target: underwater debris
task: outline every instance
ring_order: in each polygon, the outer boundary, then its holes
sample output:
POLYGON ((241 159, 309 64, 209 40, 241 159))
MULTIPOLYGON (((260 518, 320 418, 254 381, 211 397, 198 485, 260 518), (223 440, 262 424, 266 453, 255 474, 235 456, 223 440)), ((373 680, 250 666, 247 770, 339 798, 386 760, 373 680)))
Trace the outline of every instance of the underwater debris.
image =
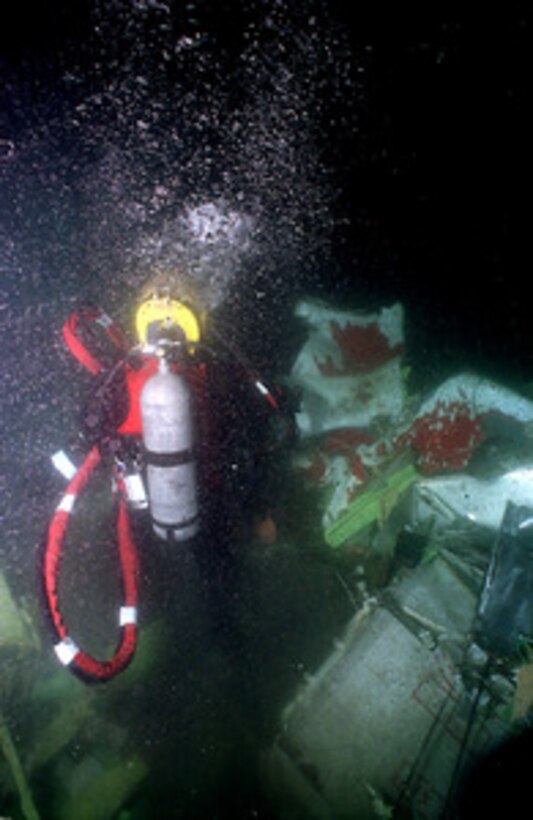
POLYGON ((35 806, 29 784, 12 736, 1 710, 0 711, 0 751, 8 765, 9 771, 20 801, 20 807, 24 820, 39 820, 40 816, 35 806))
MULTIPOLYGON (((90 765, 93 761, 87 757, 80 765, 80 789, 75 791, 58 809, 56 816, 58 820, 92 820, 114 817, 127 800, 139 786, 148 773, 148 766, 139 756, 132 754, 124 758, 116 759, 104 766, 90 765), (87 773, 81 772, 84 765, 87 773)), ((73 782, 76 780, 74 772, 69 779, 73 782)))
POLYGON ((40 642, 32 620, 26 612, 14 599, 4 574, 0 571, 0 650, 4 648, 15 648, 21 650, 34 650, 40 648, 40 642))
MULTIPOLYGON (((376 794, 382 799, 384 812, 390 807, 425 817, 440 816, 454 772, 454 764, 462 741, 472 698, 467 676, 461 668, 470 642, 470 631, 475 617, 477 596, 443 558, 438 557, 401 576, 353 617, 333 651, 282 712, 280 734, 264 758, 265 784, 283 817, 380 817, 376 794), (294 813, 283 814, 288 805, 294 813)), ((476 717, 476 730, 468 738, 468 752, 479 753, 504 736, 510 726, 495 709, 505 695, 488 687, 483 708, 476 717)))
POLYGON ((517 679, 517 684, 513 707, 513 721, 520 721, 530 716, 533 711, 533 662, 528 662, 519 669, 517 679))
MULTIPOLYGON (((390 572, 351 620, 332 652, 282 711, 279 735, 265 756, 265 783, 283 817, 390 816, 389 811, 427 817, 442 816, 456 803, 468 762, 486 755, 512 731, 512 721, 522 720, 533 710, 532 656, 520 657, 521 638, 529 646, 533 633, 529 571, 529 532, 533 518, 533 456, 530 443, 533 402, 504 386, 468 372, 448 379, 425 399, 402 397, 401 412, 375 415, 372 409, 388 400, 360 389, 365 367, 387 366, 387 355, 402 356, 401 334, 387 345, 373 333, 370 356, 355 344, 350 350, 363 358, 360 371, 353 360, 348 368, 342 344, 354 329, 364 326, 364 316, 319 307, 292 376, 303 392, 300 431, 303 440, 292 466, 307 475, 307 486, 322 488, 322 538, 343 564, 356 560, 358 568, 388 551, 390 572), (476 459, 475 475, 464 472, 487 443, 496 451, 514 436, 517 462, 500 457, 496 475, 483 471, 484 458, 476 459), (349 386, 357 388, 348 402, 349 386)), ((386 394, 386 381, 374 383, 386 394)), ((397 382, 393 380, 391 395, 396 395, 397 382)))
POLYGON ((495 436, 529 439, 533 416, 533 402, 506 387, 468 372, 448 379, 428 396, 418 400, 407 395, 406 374, 402 359, 404 353, 403 308, 398 304, 372 312, 338 310, 316 302, 301 301, 294 313, 307 324, 308 336, 292 368, 288 382, 300 392, 301 400, 296 420, 303 443, 293 462, 296 469, 324 492, 322 521, 325 543, 336 549, 348 544, 371 523, 381 528, 406 490, 412 485, 418 509, 413 522, 434 514, 449 523, 458 516, 497 529, 509 497, 528 504, 533 494, 533 472, 528 465, 501 475, 490 484, 462 473, 482 444, 495 436))

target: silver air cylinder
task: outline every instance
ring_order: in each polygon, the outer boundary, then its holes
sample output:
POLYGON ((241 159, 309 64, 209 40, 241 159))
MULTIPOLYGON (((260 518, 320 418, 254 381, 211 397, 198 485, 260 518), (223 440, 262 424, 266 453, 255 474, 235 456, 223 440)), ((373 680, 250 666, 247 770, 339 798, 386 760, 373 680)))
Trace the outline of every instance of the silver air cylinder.
POLYGON ((166 540, 184 541, 194 536, 199 529, 195 450, 195 434, 191 391, 184 377, 170 371, 166 360, 162 358, 159 365, 159 372, 148 379, 141 392, 140 399, 144 447, 147 466, 147 481, 150 509, 154 530, 158 536, 166 540))

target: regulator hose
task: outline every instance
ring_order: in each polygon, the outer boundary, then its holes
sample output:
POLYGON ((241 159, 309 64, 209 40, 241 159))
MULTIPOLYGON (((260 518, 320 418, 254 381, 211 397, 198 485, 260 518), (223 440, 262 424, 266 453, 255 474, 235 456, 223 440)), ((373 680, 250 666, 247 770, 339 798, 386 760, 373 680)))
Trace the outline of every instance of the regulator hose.
POLYGON ((68 523, 77 498, 87 484, 101 460, 101 452, 95 445, 89 452, 80 468, 72 479, 55 511, 48 529, 43 556, 42 576, 44 587, 45 604, 55 639, 54 650, 60 662, 74 674, 87 682, 107 682, 126 668, 133 658, 137 642, 137 614, 139 569, 137 553, 131 530, 125 489, 122 478, 118 476, 116 481, 118 496, 117 531, 119 556, 122 574, 124 602, 119 611, 120 638, 115 652, 111 660, 97 660, 79 648, 69 635, 61 612, 59 589, 61 562, 68 523))

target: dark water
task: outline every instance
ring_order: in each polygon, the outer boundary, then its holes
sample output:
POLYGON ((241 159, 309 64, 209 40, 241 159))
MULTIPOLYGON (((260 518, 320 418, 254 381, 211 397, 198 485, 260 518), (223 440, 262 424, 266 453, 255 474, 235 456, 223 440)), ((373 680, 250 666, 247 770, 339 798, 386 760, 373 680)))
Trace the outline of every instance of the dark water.
MULTIPOLYGON (((528 253, 524 65, 531 18, 518 3, 476 18, 463 14, 379 20, 328 0, 171 3, 87 1, 20 10, 2 34, 0 110, 0 330, 2 345, 1 439, 1 571, 34 611, 36 547, 63 485, 50 471, 48 457, 59 447, 76 445, 80 410, 90 381, 67 357, 60 340, 61 321, 77 302, 97 301, 130 328, 137 294, 155 270, 187 269, 199 283, 206 305, 234 325, 249 357, 270 377, 286 373, 301 337, 290 316, 300 295, 320 295, 333 303, 366 308, 401 300, 407 312, 407 339, 415 387, 431 384, 457 369, 473 368, 513 385, 530 380, 533 352, 526 281, 528 253)), ((131 799, 131 817, 272 817, 258 774, 260 754, 276 733, 278 713, 306 672, 318 665, 352 610, 333 566, 315 545, 311 499, 304 514, 289 482, 276 500, 282 542, 270 551, 238 544, 227 550, 206 542, 197 561, 187 552, 164 556, 152 542, 143 545, 147 658, 115 684, 89 692, 76 682, 64 685, 46 646, 16 661, 5 652, 0 706, 24 757, 64 702, 85 702, 88 716, 58 754, 33 771, 32 786, 42 817, 59 817, 59 806, 87 803, 86 795, 120 761, 142 759, 149 773, 131 799)), ((117 578, 95 510, 106 507, 97 490, 86 514, 89 533, 65 570, 73 618, 96 646, 113 628, 114 613, 107 610, 117 578), (99 588, 99 613, 89 604, 99 588), (87 577, 92 590, 79 592, 87 577)), ((17 800, 8 796, 0 814, 18 816, 17 800)))

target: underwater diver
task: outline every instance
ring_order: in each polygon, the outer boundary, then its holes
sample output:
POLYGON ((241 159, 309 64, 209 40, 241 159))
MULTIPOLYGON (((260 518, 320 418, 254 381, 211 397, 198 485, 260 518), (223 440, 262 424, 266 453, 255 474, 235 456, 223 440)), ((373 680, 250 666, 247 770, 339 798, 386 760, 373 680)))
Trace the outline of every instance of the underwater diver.
POLYGON ((270 509, 280 466, 296 428, 281 389, 268 387, 228 339, 231 331, 221 332, 200 307, 193 285, 183 276, 154 281, 142 293, 135 320, 138 343, 132 347, 123 331, 100 308, 84 308, 70 315, 63 328, 64 341, 77 360, 97 378, 84 413, 82 437, 89 451, 82 468, 62 467, 63 454, 57 454, 56 464, 71 481, 52 519, 43 553, 43 573, 46 611, 56 639, 54 648, 59 661, 85 681, 106 681, 118 674, 132 660, 137 640, 138 557, 136 544, 155 538, 160 546, 159 563, 168 583, 180 544, 192 544, 200 572, 208 578, 214 594, 213 618, 217 620, 228 615, 223 591, 235 566, 235 545, 251 538, 244 525, 247 515, 256 518, 256 537, 270 544, 277 535, 270 509), (81 651, 68 634, 60 609, 58 588, 61 553, 69 517, 77 497, 100 462, 112 475, 117 504, 117 535, 125 599, 119 614, 121 640, 111 661, 98 661, 81 651))

